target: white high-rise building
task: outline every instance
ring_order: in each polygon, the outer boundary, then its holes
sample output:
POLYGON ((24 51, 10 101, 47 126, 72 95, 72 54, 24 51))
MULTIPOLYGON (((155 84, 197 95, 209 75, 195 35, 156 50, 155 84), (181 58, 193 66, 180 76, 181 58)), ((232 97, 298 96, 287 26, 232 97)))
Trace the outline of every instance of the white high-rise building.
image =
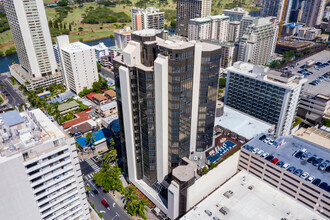
POLYGON ((90 219, 89 206, 87 200, 74 139, 68 136, 62 131, 39 109, 36 109, 28 112, 11 111, 0 115, 0 192, 1 196, 0 219, 29 219, 33 220, 44 219, 50 220, 59 219, 85 220, 90 219))
POLYGON ((131 10, 132 25, 133 31, 139 30, 150 29, 156 29, 160 30, 164 29, 165 12, 160 12, 159 9, 153 8, 155 7, 151 7, 144 9, 143 9, 132 7, 131 10))
POLYGON ((44 7, 42 0, 6 0, 4 3, 5 8, 10 27, 20 63, 21 67, 26 71, 20 73, 22 78, 32 83, 34 79, 39 79, 42 77, 51 77, 56 74, 57 69, 57 65, 54 54, 47 19, 44 7))
POLYGON ((211 16, 211 10, 212 0, 177 0, 177 23, 176 30, 178 35, 187 37, 188 35, 188 30, 189 22, 191 19, 200 18, 211 16))
POLYGON ((244 18, 241 22, 240 33, 239 46, 237 60, 239 61, 250 62, 254 64, 259 64, 263 65, 268 63, 275 50, 276 42, 278 31, 278 24, 276 19, 271 17, 264 18, 244 18))
POLYGON ((230 41, 234 42, 238 40, 239 39, 240 23, 239 21, 233 21, 229 23, 228 36, 228 41, 230 41))
POLYGON ((115 43, 116 47, 123 50, 127 45, 128 43, 131 39, 131 35, 132 31, 131 31, 130 27, 126 27, 122 30, 116 30, 114 31, 115 43))
POLYGON ((276 128, 275 135, 289 135, 294 121, 303 85, 307 80, 305 79, 298 78, 290 72, 284 73, 271 70, 268 67, 255 65, 239 61, 235 63, 232 67, 227 68, 227 78, 225 100, 225 104, 257 118, 272 124, 275 124, 276 128))
POLYGON ((223 12, 222 13, 227 16, 229 16, 231 22, 232 21, 240 21, 245 17, 247 17, 249 13, 243 9, 241 8, 235 8, 233 9, 229 9, 223 10, 223 12))
POLYGON ((200 40, 209 39, 222 41, 226 41, 228 40, 229 18, 228 16, 221 15, 217 15, 215 16, 211 16, 209 17, 192 19, 189 21, 188 36, 189 40, 200 40))
POLYGON ((70 43, 67 35, 57 36, 57 43, 59 50, 62 68, 67 88, 78 94, 85 88, 83 87, 91 88, 94 82, 98 81, 98 73, 96 61, 95 51, 93 47, 87 45, 80 42, 70 43))

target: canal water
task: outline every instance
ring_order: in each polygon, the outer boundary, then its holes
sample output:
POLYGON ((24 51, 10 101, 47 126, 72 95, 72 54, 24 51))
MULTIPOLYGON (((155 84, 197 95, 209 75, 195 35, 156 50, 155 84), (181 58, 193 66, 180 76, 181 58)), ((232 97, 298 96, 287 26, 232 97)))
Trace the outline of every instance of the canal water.
MULTIPOLYGON (((15 63, 19 63, 18 57, 17 54, 12 54, 14 55, 11 55, 0 57, 0 74, 6 72, 10 71, 9 70, 8 66, 12 65, 12 62, 15 61, 15 63)), ((109 38, 104 38, 102 39, 96 40, 84 42, 86 44, 92 46, 99 44, 99 42, 103 42, 107 47, 110 47, 115 45, 115 42, 109 38)))

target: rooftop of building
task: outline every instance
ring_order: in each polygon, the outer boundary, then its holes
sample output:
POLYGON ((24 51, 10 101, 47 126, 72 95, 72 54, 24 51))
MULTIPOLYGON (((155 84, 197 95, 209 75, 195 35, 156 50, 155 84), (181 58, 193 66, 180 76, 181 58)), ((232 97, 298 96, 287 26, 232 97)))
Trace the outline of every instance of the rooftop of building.
POLYGON ((303 24, 298 24, 300 23, 291 22, 293 23, 287 23, 282 25, 284 26, 294 28, 303 27, 303 24))
POLYGON ((99 101, 102 101, 107 100, 107 96, 106 98, 103 94, 95 94, 93 97, 93 99, 95 99, 99 101))
POLYGON ((100 110, 104 112, 104 111, 108 111, 109 110, 117 107, 117 103, 116 101, 112 101, 112 102, 107 103, 103 105, 99 106, 100 110))
POLYGON ((94 46, 91 46, 96 50, 106 50, 109 48, 102 42, 100 42, 100 43, 94 46))
POLYGON ((243 170, 242 170, 214 192, 193 208, 180 219, 183 220, 195 220, 214 219, 228 220, 245 219, 323 219, 321 216, 301 204, 283 193, 278 191, 268 184, 243 170), (226 215, 222 214, 221 210, 222 208, 223 212, 227 211, 226 215), (208 215, 206 209, 210 212, 211 216, 208 215))
POLYGON ((321 80, 320 77, 324 77, 322 76, 330 71, 330 65, 320 68, 313 66, 315 65, 308 66, 304 66, 306 62, 311 60, 315 63, 319 62, 323 64, 326 63, 330 64, 330 63, 327 62, 330 61, 330 51, 326 50, 324 50, 320 52, 306 58, 297 62, 296 65, 293 65, 293 68, 289 67, 286 67, 293 73, 300 76, 306 76, 307 81, 304 86, 303 91, 309 94, 315 95, 319 94, 330 97, 330 78, 324 79, 321 80), (300 68, 303 66, 309 71, 313 73, 312 74, 306 75, 303 73, 298 73, 298 71, 301 71, 305 68, 300 68), (316 80, 320 80, 319 84, 314 85, 310 84, 312 82, 316 80))
POLYGON ((129 28, 131 27, 124 27, 124 29, 119 29, 114 31, 115 34, 119 34, 130 35, 133 31, 129 28))
POLYGON ((319 129, 315 127, 303 128, 303 127, 294 133, 294 136, 299 137, 299 138, 311 143, 327 149, 330 150, 330 133, 324 130, 319 129))
POLYGON ((224 108, 224 112, 222 116, 220 117, 216 117, 215 120, 215 126, 218 125, 235 133, 238 135, 242 136, 248 140, 252 139, 253 138, 259 134, 263 132, 270 132, 274 130, 274 125, 272 125, 268 123, 244 113, 225 105, 224 108))
POLYGON ((289 47, 306 47, 312 44, 311 42, 299 40, 294 40, 294 39, 292 40, 282 40, 277 42, 277 46, 278 45, 289 47))
POLYGON ((202 51, 204 52, 217 50, 222 48, 221 47, 220 45, 211 44, 206 42, 199 42, 198 44, 202 46, 202 51))
POLYGON ((113 90, 110 89, 104 92, 104 93, 112 97, 115 97, 116 96, 116 92, 113 90))
POLYGON ((185 49, 187 48, 194 47, 194 43, 183 41, 176 40, 170 39, 168 40, 159 40, 157 43, 157 45, 167 48, 172 49, 185 49))
POLYGON ((241 61, 239 61, 235 63, 231 67, 227 68, 227 72, 228 71, 240 74, 263 81, 267 82, 274 85, 290 89, 294 88, 305 81, 304 79, 299 79, 293 74, 292 74, 288 71, 284 73, 279 71, 271 70, 268 67, 260 65, 256 65, 248 63, 241 61))
POLYGON ((61 48, 62 50, 67 52, 70 53, 78 52, 88 50, 90 50, 92 47, 86 44, 79 42, 73 42, 75 43, 70 43, 70 45, 69 46, 65 48, 61 48))
POLYGON ((84 134, 85 133, 92 130, 93 128, 93 127, 90 123, 86 122, 84 123, 83 123, 79 125, 72 127, 68 132, 72 134, 74 134, 80 132, 84 134))
POLYGON ((140 30, 132 32, 132 34, 142 36, 154 36, 159 34, 162 33, 163 30, 151 29, 143 29, 145 30, 140 30))
POLYGON ((198 18, 190 19, 190 21, 195 22, 205 22, 215 20, 221 19, 225 19, 229 20, 229 16, 223 15, 213 15, 215 16, 210 16, 202 18, 198 18))
POLYGON ((74 108, 78 108, 80 106, 77 102, 73 100, 74 101, 71 101, 61 104, 58 106, 58 110, 61 112, 74 108))
MULTIPOLYGON (((264 134, 260 134, 245 145, 248 145, 268 153, 268 154, 273 156, 279 160, 290 164, 290 167, 295 167, 295 169, 300 169, 312 176, 313 176, 322 180, 322 182, 330 183, 330 176, 326 170, 321 170, 316 166, 311 163, 307 162, 307 158, 314 156, 316 158, 322 158, 324 163, 326 160, 330 160, 330 151, 325 148, 325 146, 321 147, 306 141, 295 136, 285 136, 275 137, 271 135, 264 134), (294 155, 299 151, 307 153, 305 159, 298 158, 294 155), (264 135, 275 142, 273 144, 269 144, 264 141, 259 139, 264 135)), ((330 165, 330 162, 327 164, 330 165)), ((264 158, 260 158, 261 160, 264 158)))
POLYGON ((209 40, 209 39, 207 40, 202 40, 199 42, 203 42, 215 45, 219 45, 221 47, 235 47, 235 44, 230 42, 226 42, 218 40, 213 40, 215 39, 209 40))
POLYGON ((245 13, 249 13, 242 8, 238 7, 237 7, 232 9, 226 9, 222 11, 225 12, 234 12, 239 13, 240 12, 245 13))
POLYGON ((39 109, 36 109, 31 111, 21 112, 13 111, 2 114, 0 114, 0 151, 1 155, 5 155, 14 153, 23 150, 55 140, 68 137, 39 109))
POLYGON ((63 123, 62 125, 64 129, 66 129, 78 124, 79 124, 86 121, 90 119, 92 119, 92 117, 85 111, 81 112, 76 114, 77 118, 71 120, 63 123))

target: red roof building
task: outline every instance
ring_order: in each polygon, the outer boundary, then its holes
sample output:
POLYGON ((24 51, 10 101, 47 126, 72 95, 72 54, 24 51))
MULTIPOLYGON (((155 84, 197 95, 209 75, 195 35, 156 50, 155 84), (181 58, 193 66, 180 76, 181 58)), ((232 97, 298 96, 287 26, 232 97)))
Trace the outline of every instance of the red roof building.
POLYGON ((63 123, 62 125, 64 129, 66 129, 78 124, 79 124, 90 119, 92 119, 92 118, 89 114, 85 113, 87 112, 85 111, 81 112, 76 114, 77 118, 71 120, 63 123))
POLYGON ((85 96, 87 97, 87 98, 93 101, 94 94, 95 95, 98 93, 93 92, 85 96))

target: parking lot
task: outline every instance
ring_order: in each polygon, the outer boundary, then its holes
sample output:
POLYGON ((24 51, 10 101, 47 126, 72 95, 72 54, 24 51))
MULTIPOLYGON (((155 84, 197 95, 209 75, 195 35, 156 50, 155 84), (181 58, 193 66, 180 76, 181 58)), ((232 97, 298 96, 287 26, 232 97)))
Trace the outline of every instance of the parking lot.
POLYGON ((312 56, 300 61, 294 65, 289 66, 284 69, 292 70, 292 73, 302 76, 308 80, 304 87, 304 92, 311 94, 321 94, 329 96, 330 92, 329 85, 330 87, 330 51, 325 50, 312 56), (306 64, 310 61, 314 61, 313 65, 307 66, 306 64))

